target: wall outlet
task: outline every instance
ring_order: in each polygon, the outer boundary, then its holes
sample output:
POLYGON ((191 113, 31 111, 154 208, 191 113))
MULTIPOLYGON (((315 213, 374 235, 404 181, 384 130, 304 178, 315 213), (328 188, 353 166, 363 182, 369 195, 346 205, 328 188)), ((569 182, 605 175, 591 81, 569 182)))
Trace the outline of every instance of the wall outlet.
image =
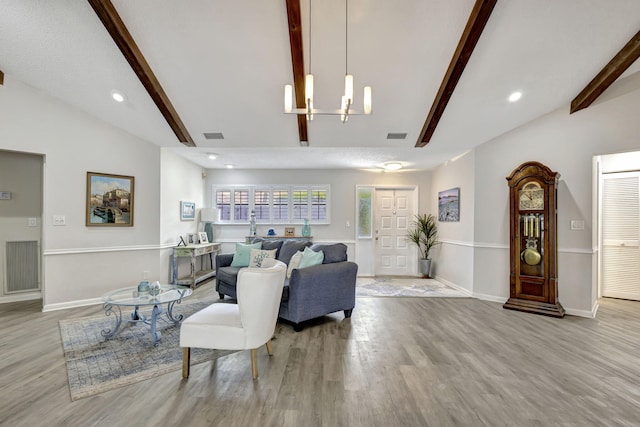
POLYGON ((65 216, 61 215, 56 215, 54 216, 53 217, 53 225, 56 226, 63 226, 67 223, 66 222, 65 216))
POLYGON ((349 220, 347 220, 346 222, 346 226, 348 229, 351 225, 349 220))
POLYGON ((37 218, 30 217, 29 219, 28 217, 28 226, 31 227, 37 227, 37 218))

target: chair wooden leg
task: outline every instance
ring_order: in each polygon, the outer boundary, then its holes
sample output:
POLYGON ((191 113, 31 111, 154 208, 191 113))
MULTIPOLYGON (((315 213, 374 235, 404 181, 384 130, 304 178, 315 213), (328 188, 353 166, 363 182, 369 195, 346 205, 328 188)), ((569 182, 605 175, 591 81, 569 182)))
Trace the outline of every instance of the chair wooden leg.
POLYGON ((258 374, 257 355, 257 349, 251 349, 251 355, 252 371, 253 379, 257 379, 258 378, 258 374))
POLYGON ((271 340, 270 340, 266 342, 266 346, 269 356, 273 356, 273 351, 272 347, 271 340))
POLYGON ((188 378, 190 373, 190 347, 185 347, 184 349, 183 347, 182 368, 182 377, 184 378, 188 378))

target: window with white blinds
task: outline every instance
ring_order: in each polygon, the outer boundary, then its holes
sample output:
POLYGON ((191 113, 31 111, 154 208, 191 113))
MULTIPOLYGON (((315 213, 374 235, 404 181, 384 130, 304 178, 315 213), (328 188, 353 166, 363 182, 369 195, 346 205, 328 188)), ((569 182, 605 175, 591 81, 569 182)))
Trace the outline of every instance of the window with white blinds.
POLYGON ((602 202, 602 296, 640 300, 640 172, 626 172, 624 173, 607 174, 603 176, 602 202))
POLYGON ((251 211, 255 211, 256 222, 274 224, 302 224, 306 218, 312 224, 330 224, 330 185, 243 185, 241 186, 213 186, 213 193, 214 207, 218 213, 216 223, 220 224, 249 223, 251 211))

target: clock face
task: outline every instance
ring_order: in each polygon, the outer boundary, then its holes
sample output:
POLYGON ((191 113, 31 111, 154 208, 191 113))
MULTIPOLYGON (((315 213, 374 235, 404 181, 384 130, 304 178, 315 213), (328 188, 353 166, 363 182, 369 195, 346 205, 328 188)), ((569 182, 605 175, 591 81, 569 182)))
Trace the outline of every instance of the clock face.
POLYGON ((519 210, 544 210, 544 191, 537 182, 531 182, 524 185, 519 194, 519 210))

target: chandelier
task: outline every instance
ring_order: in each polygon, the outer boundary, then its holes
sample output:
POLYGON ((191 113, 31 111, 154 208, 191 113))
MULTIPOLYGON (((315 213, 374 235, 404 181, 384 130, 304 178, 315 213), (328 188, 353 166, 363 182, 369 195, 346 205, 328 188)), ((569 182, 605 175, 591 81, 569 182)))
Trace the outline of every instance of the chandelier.
POLYGON ((313 88, 314 78, 311 72, 311 0, 309 2, 309 72, 305 77, 305 108, 293 108, 293 85, 285 85, 284 108, 286 114, 305 114, 308 120, 313 120, 314 114, 323 115, 339 115, 342 123, 346 122, 350 115, 369 115, 372 111, 372 94, 370 86, 364 86, 363 108, 363 112, 359 112, 352 109, 353 99, 353 76, 348 73, 348 0, 345 0, 345 86, 344 94, 341 98, 341 102, 340 109, 334 110, 325 110, 313 108, 313 88))

